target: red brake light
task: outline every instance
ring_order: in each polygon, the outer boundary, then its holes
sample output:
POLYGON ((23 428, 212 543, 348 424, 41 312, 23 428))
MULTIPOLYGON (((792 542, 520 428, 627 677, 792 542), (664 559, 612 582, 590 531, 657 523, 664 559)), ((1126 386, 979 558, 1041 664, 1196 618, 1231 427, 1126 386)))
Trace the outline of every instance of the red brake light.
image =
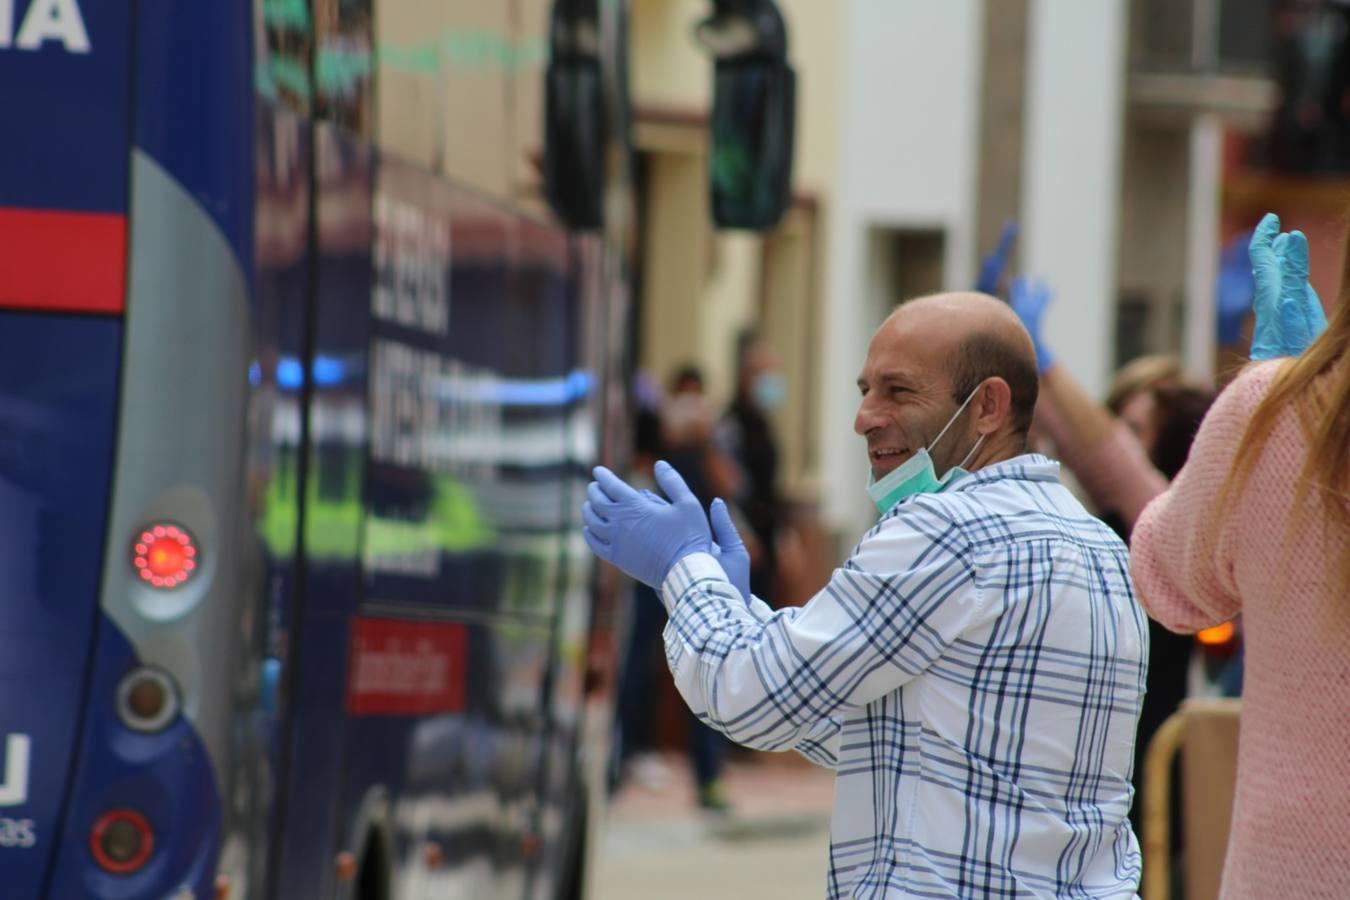
POLYGON ((98 819, 93 828, 90 839, 91 849, 98 865, 112 874, 123 875, 134 873, 144 866, 153 853, 154 836, 148 821, 140 814, 128 809, 117 809, 106 813, 98 819))
POLYGON ((190 534, 177 526, 170 524, 157 524, 143 530, 134 546, 133 563, 144 581, 157 588, 173 588, 185 582, 196 568, 197 550, 190 534))

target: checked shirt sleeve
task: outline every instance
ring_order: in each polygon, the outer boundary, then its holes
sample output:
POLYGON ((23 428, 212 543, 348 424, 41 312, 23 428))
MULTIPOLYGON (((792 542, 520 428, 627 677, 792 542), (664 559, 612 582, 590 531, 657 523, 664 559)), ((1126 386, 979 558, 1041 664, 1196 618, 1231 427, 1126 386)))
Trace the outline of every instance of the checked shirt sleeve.
POLYGON ((798 749, 814 761, 829 766, 837 756, 843 714, 895 690, 931 666, 980 613, 981 597, 975 583, 973 562, 960 537, 920 508, 908 516, 892 516, 871 532, 823 590, 802 607, 779 610, 764 619, 748 609, 713 558, 703 553, 687 556, 671 570, 663 586, 663 599, 671 615, 664 634, 668 661, 678 689, 696 716, 743 745, 768 750, 798 749))

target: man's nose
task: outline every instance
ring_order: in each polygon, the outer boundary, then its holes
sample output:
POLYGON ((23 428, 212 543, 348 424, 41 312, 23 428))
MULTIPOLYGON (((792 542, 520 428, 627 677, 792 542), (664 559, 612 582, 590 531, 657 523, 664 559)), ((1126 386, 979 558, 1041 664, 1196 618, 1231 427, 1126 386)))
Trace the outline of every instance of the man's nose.
POLYGON ((884 424, 874 405, 869 403, 868 398, 864 397, 861 401, 855 417, 854 426, 855 433, 864 437, 870 431, 879 426, 884 424))

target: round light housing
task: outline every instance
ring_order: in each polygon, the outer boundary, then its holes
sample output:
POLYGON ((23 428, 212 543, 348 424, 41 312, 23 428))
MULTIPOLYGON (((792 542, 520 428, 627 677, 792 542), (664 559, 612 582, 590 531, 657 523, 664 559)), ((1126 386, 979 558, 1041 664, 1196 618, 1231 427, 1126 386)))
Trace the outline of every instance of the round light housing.
POLYGON ((127 809, 116 809, 106 813, 96 821, 91 834, 91 849, 98 865, 110 873, 120 875, 131 874, 141 869, 152 856, 154 845, 154 835, 146 818, 137 812, 127 809))
POLYGON ((177 686, 168 674, 157 668, 142 666, 127 673, 118 684, 116 698, 118 716, 127 727, 139 732, 155 732, 163 730, 178 715, 179 705, 177 686))
POLYGON ((197 567, 198 552, 192 537, 185 529, 173 524, 163 523, 144 528, 134 544, 132 562, 144 582, 157 589, 172 589, 182 584, 190 578, 197 567))

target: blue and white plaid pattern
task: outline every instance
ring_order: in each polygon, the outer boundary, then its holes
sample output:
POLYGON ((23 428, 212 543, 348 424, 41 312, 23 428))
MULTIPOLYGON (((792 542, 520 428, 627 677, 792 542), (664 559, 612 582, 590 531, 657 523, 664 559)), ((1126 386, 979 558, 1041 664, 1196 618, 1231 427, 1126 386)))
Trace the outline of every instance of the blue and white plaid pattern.
POLYGON ((1028 454, 976 471, 937 495, 920 495, 898 503, 865 537, 824 589, 803 607, 772 611, 761 601, 743 602, 711 555, 694 554, 680 561, 662 587, 670 618, 665 634, 668 662, 680 692, 698 717, 742 744, 768 750, 795 749, 837 772, 827 897, 1133 897, 1140 873, 1139 849, 1128 821, 1133 748, 1147 661, 1147 626, 1128 579, 1127 548, 1060 485, 1056 462, 1028 454))

